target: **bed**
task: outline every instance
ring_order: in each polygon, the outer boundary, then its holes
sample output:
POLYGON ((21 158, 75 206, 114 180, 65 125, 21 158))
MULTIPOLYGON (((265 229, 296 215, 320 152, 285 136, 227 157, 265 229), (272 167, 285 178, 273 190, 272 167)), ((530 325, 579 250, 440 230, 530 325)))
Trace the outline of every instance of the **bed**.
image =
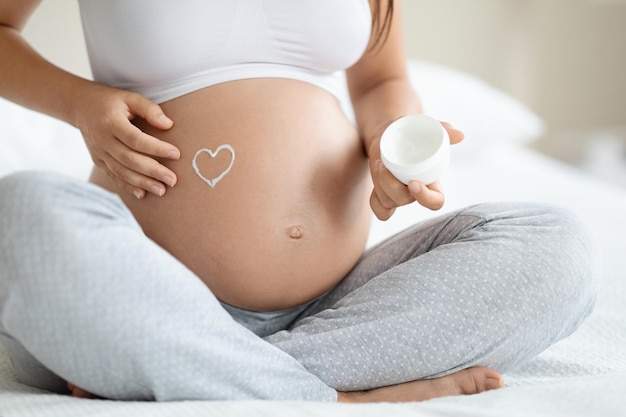
MULTIPOLYGON (((593 314, 576 333, 555 345, 527 364, 505 375, 506 388, 471 396, 441 398, 419 403, 360 405, 256 401, 234 402, 181 402, 161 403, 123 402, 78 399, 37 390, 18 383, 13 376, 9 358, 0 347, 0 417, 29 416, 45 417, 60 416, 216 416, 223 417, 246 416, 410 416, 497 416, 501 417, 540 416, 588 417, 593 416, 626 416, 626 254, 625 218, 626 214, 626 191, 532 150, 529 144, 543 133, 544 125, 539 118, 516 100, 471 76, 452 69, 426 62, 412 61, 409 66, 412 80, 422 97, 426 112, 442 120, 449 120, 466 132, 466 141, 452 148, 452 164, 443 181, 447 197, 444 212, 476 202, 503 200, 531 200, 553 202, 567 205, 582 215, 595 231, 603 253, 603 273, 597 306, 593 314)), ((62 123, 0 99, 0 176, 22 169, 47 169, 85 178, 89 172, 90 160, 77 131, 62 123)), ((370 245, 434 213, 416 206, 401 208, 388 222, 373 221, 370 245)))

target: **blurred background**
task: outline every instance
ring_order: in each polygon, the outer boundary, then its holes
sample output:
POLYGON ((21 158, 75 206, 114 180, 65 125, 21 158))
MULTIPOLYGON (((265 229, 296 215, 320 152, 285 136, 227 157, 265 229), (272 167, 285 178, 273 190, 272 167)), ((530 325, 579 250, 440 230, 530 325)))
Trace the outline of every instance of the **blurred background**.
POLYGON ((546 124, 546 132, 532 145, 537 149, 626 187, 626 0, 404 0, 407 51, 410 57, 429 60, 465 71, 512 95, 540 116, 546 124))
MULTIPOLYGON (((403 5, 407 53, 409 57, 448 66, 476 77, 509 94, 527 106, 544 120, 546 127, 544 134, 530 146, 626 188, 626 0, 404 0, 403 5)), ((43 55, 64 68, 86 77, 91 77, 82 37, 77 0, 44 0, 25 30, 25 35, 43 55)))

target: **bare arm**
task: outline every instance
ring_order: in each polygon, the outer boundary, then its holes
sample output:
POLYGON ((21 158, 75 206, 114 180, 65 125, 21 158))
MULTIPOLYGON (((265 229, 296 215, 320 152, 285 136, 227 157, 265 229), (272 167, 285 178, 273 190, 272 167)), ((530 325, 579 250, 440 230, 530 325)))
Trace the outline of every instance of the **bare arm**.
POLYGON ((24 106, 47 114, 72 124, 71 108, 68 104, 72 93, 76 89, 80 89, 80 85, 87 82, 64 71, 50 64, 34 51, 22 38, 21 32, 27 21, 42 0, 22 0, 18 1, 2 0, 0 4, 0 63, 0 94, 6 98, 24 106))
POLYGON ((169 129, 173 124, 163 113, 158 105, 137 94, 108 87, 74 75, 57 67, 40 56, 22 37, 21 32, 28 20, 42 0, 0 0, 0 95, 23 106, 49 115, 64 121, 80 129, 95 164, 102 168, 119 184, 140 198, 149 190, 159 195, 165 194, 165 184, 172 186, 177 182, 175 174, 152 157, 176 159, 181 155, 178 149, 172 145, 144 134, 129 121, 136 117, 144 118, 152 125, 163 130, 169 129))
MULTIPOLYGON (((405 115, 423 112, 421 104, 408 79, 402 32, 401 2, 396 0, 389 34, 384 44, 370 47, 360 60, 347 71, 348 85, 359 129, 369 158, 374 187, 370 202, 373 211, 379 219, 386 220, 392 215, 396 207, 416 201, 422 205, 431 209, 438 209, 442 207, 445 198, 438 182, 428 186, 414 182, 406 186, 394 178, 389 171, 385 169, 380 160, 379 140, 384 129, 395 120, 405 115)), ((464 136, 461 132, 444 123, 453 143, 460 142, 464 136)), ((385 15, 385 5, 380 15, 385 15)), ((372 42, 377 37, 374 33, 372 42)))

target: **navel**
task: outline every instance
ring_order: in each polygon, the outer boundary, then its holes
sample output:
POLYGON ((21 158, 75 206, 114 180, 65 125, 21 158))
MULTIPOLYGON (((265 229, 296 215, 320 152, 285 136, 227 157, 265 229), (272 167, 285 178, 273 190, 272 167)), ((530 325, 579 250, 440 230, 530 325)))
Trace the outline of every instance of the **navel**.
POLYGON ((289 238, 296 240, 301 239, 304 235, 304 227, 301 225, 292 225, 287 228, 287 234, 289 238))

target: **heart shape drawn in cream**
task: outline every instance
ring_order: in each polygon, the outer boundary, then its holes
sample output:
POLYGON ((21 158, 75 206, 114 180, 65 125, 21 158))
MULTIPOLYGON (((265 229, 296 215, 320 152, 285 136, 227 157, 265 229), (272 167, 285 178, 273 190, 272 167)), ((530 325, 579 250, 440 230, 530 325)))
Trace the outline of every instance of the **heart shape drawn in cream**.
POLYGON ((193 168, 198 176, 206 183, 212 188, 230 171, 234 163, 235 159, 235 152, 232 146, 228 144, 222 144, 215 149, 215 151, 206 148, 202 148, 197 151, 193 159, 192 164, 193 168), (204 153, 207 153, 211 158, 215 158, 222 150, 226 150, 231 153, 231 157, 230 162, 227 168, 222 171, 217 177, 211 178, 206 178, 201 172, 198 166, 197 161, 198 157, 204 153))

